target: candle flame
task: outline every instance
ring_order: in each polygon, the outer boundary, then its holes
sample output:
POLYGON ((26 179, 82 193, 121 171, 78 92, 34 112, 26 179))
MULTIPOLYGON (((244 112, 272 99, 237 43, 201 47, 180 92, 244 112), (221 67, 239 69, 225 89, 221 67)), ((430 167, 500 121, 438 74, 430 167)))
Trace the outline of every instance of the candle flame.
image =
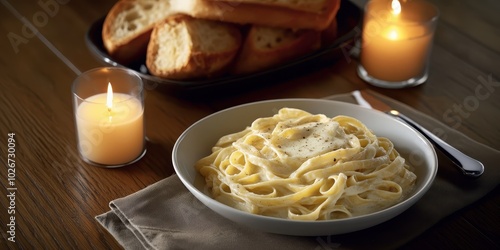
POLYGON ((106 104, 109 112, 110 110, 111 112, 113 100, 113 92, 112 88, 111 83, 108 83, 107 94, 107 100, 106 104))
POLYGON ((399 1, 397 0, 392 0, 391 7, 392 7, 392 11, 394 15, 399 15, 401 12, 401 5, 399 1))

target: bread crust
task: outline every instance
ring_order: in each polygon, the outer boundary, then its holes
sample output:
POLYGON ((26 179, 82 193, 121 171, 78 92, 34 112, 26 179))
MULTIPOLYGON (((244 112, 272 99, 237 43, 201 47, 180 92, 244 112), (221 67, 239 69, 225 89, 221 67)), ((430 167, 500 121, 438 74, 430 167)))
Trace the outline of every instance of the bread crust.
POLYGON ((264 6, 269 6, 282 7, 297 10, 315 13, 320 13, 328 9, 329 3, 330 0, 310 0, 296 1, 274 0, 207 0, 210 1, 215 1, 231 3, 245 3, 256 4, 264 6))
POLYGON ((261 4, 241 3, 228 2, 224 1, 200 0, 186 0, 175 5, 179 10, 194 17, 201 18, 211 19, 242 24, 253 24, 284 28, 299 29, 305 29, 322 30, 328 27, 328 26, 335 17, 340 7, 340 0, 330 0, 324 11, 320 13, 314 13, 274 6, 262 6, 261 4))
POLYGON ((322 48, 327 47, 331 45, 337 40, 338 36, 338 25, 337 20, 335 17, 327 28, 321 31, 321 46, 322 48))
MULTIPOLYGON (((172 79, 185 79, 208 78, 220 75, 226 71, 237 54, 242 40, 240 30, 232 24, 219 22, 211 20, 198 20, 206 22, 216 22, 224 26, 229 35, 232 39, 232 46, 222 51, 217 52, 201 51, 196 48, 192 41, 183 41, 189 48, 189 53, 188 58, 181 66, 173 68, 160 68, 156 62, 159 57, 164 56, 159 53, 159 49, 164 44, 158 43, 161 29, 167 26, 178 25, 183 22, 191 22, 195 19, 189 16, 181 14, 177 14, 170 17, 157 25, 152 32, 150 41, 147 50, 147 55, 146 64, 151 74, 160 77, 172 79)), ((188 32, 197 32, 192 30, 188 30, 188 32)), ((189 23, 187 28, 189 29, 189 23)))

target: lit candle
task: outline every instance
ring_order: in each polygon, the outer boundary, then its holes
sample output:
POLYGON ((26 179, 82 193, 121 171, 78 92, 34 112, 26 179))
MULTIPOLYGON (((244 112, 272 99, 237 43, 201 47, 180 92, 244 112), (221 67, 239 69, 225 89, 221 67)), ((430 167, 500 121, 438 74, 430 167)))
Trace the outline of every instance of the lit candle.
POLYGON ((390 4, 386 1, 373 1, 368 4, 366 10, 364 27, 362 37, 361 66, 365 74, 380 81, 398 83, 416 78, 427 77, 427 64, 430 53, 435 25, 437 10, 431 5, 424 2, 408 2, 404 9, 398 0, 393 0, 390 4))
POLYGON ((135 97, 128 94, 118 93, 113 93, 111 83, 109 83, 107 93, 97 94, 87 98, 76 108, 76 122, 78 133, 78 138, 80 151, 83 157, 92 162, 104 165, 118 165, 130 162, 140 156, 144 148, 144 137, 143 110, 141 101, 135 97))

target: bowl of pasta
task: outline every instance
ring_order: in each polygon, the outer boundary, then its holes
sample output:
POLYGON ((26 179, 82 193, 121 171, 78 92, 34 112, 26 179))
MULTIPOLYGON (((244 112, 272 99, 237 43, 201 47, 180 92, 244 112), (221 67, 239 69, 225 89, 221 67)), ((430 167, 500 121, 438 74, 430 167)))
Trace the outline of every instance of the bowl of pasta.
POLYGON ((185 130, 175 143, 172 154, 172 162, 177 175, 189 191, 205 205, 220 215, 238 223, 262 231, 286 235, 313 236, 343 234, 368 228, 384 222, 400 214, 416 203, 429 189, 437 173, 437 156, 430 142, 412 128, 381 112, 342 102, 316 99, 279 99, 244 104, 217 112, 198 121, 185 130))

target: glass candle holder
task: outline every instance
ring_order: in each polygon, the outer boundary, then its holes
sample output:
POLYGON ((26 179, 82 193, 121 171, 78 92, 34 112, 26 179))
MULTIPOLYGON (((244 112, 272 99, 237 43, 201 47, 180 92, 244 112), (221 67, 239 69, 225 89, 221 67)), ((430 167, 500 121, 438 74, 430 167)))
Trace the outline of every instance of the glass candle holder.
POLYGON ((395 0, 372 0, 366 4, 363 25, 360 62, 358 66, 358 75, 367 82, 378 87, 389 88, 402 88, 414 86, 424 83, 428 79, 429 63, 434 35, 440 11, 433 5, 424 1, 405 1, 401 3, 395 0))
POLYGON ((113 67, 104 67, 90 70, 79 75, 74 81, 72 87, 74 113, 77 135, 78 150, 83 160, 93 165, 110 168, 125 166, 136 162, 146 154, 144 120, 144 97, 143 82, 139 75, 129 69, 113 67))

